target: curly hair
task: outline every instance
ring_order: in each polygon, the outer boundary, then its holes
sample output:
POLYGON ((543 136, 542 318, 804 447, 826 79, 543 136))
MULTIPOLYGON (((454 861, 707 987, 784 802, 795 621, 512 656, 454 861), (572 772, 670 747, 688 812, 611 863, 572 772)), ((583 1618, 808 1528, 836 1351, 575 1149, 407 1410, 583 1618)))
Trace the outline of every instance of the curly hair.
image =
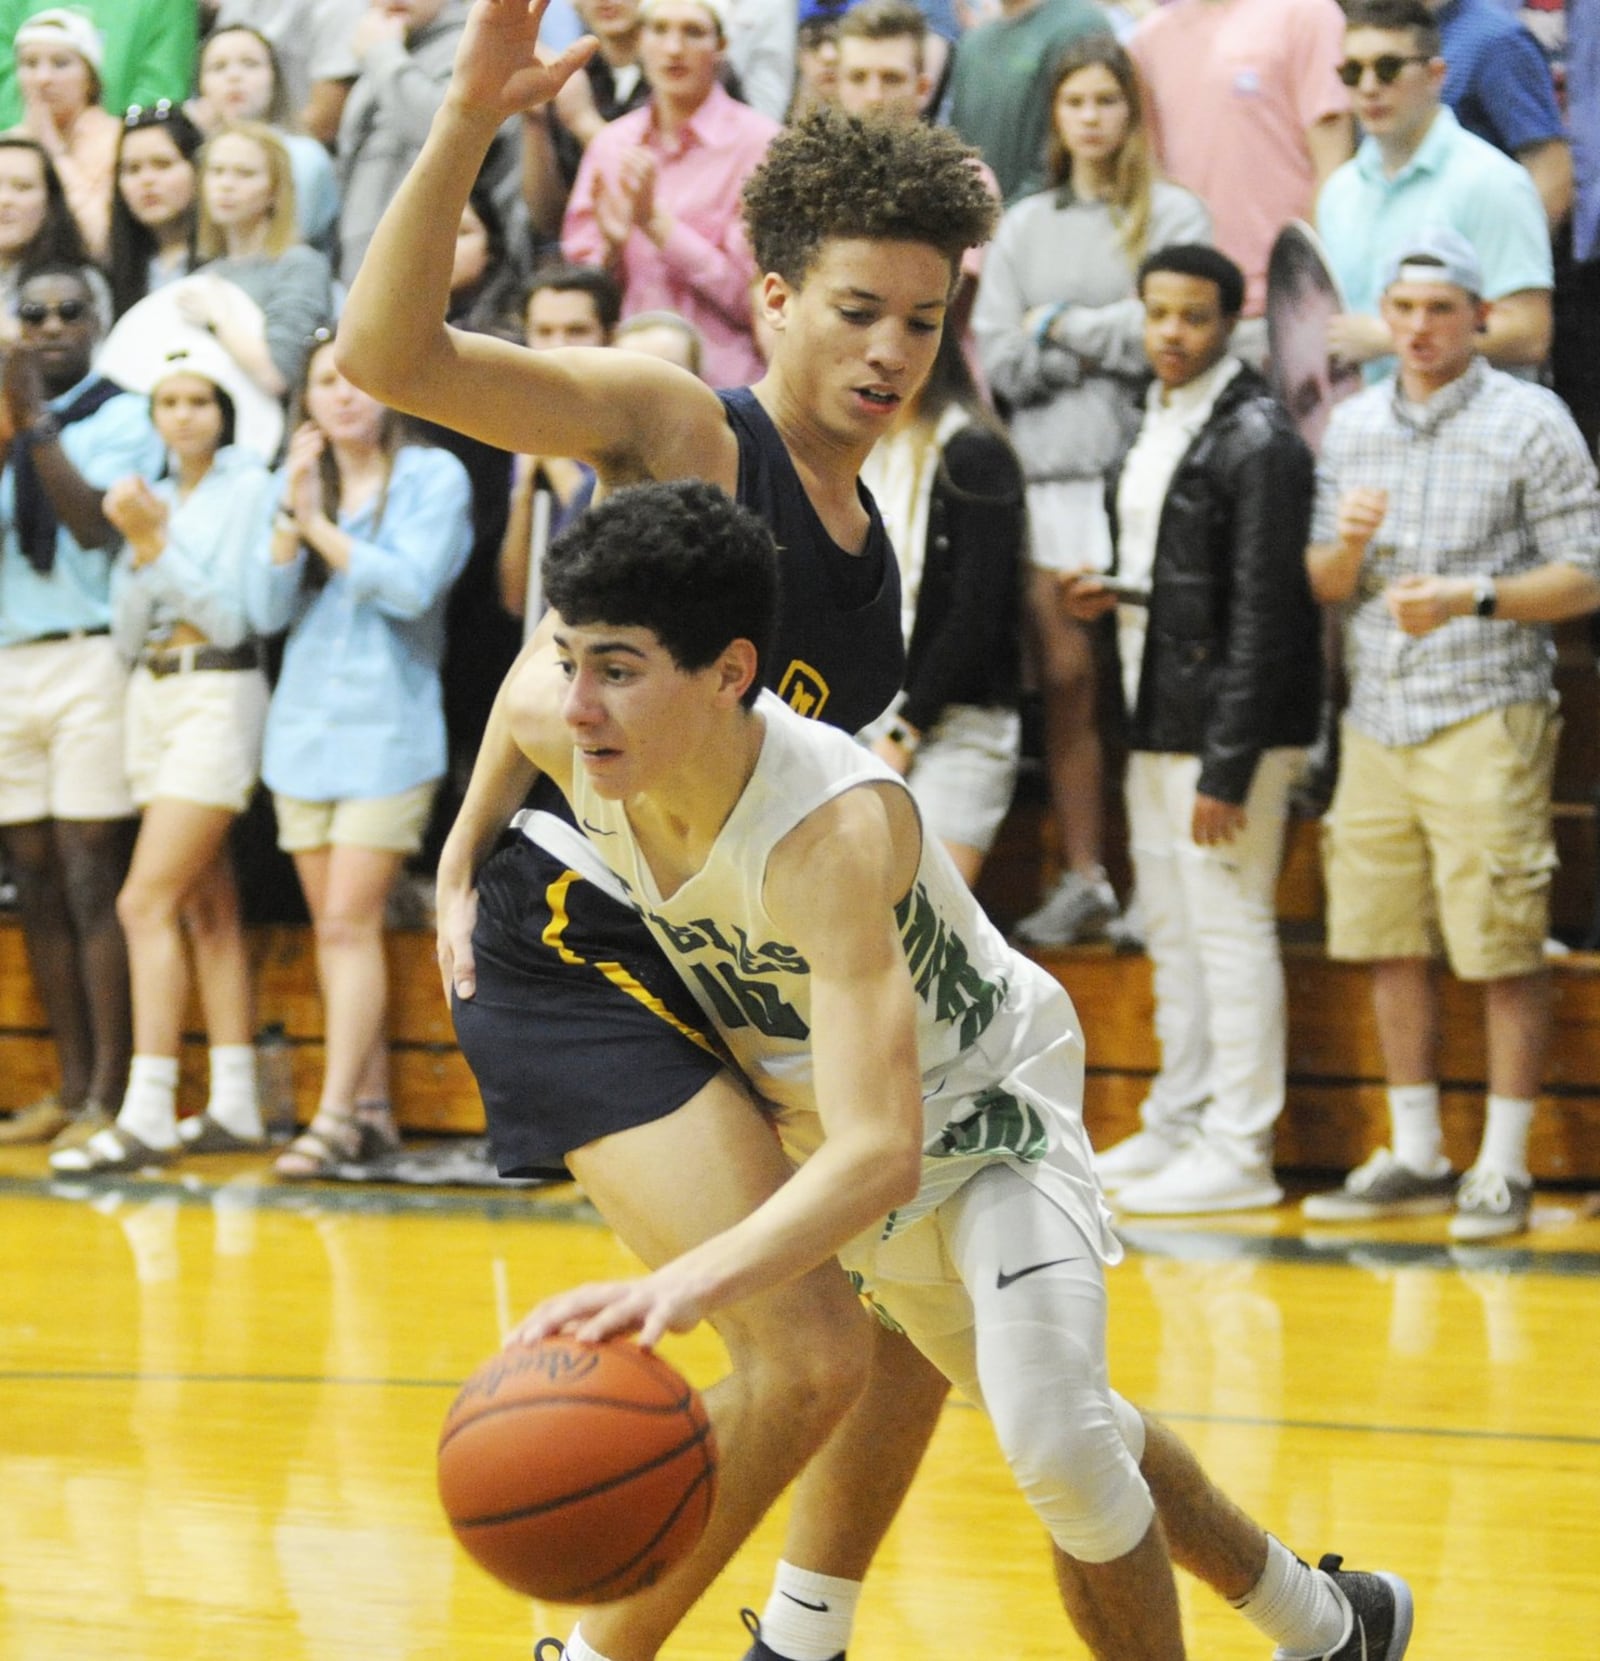
POLYGON ((820 108, 777 136, 744 190, 744 220, 758 266, 799 287, 826 241, 841 239, 900 241, 932 245, 956 267, 966 249, 989 239, 998 211, 973 161, 975 154, 946 128, 848 116, 832 108, 820 108))
MULTIPOLYGON (((545 595, 567 623, 581 627, 598 624, 651 629, 679 669, 692 673, 711 666, 734 639, 747 639, 756 647, 761 671, 765 672, 776 624, 779 575, 776 544, 764 523, 713 485, 692 478, 627 488, 610 495, 561 534, 550 546, 544 564, 545 595)), ((752 705, 760 691, 759 674, 743 698, 752 705)))

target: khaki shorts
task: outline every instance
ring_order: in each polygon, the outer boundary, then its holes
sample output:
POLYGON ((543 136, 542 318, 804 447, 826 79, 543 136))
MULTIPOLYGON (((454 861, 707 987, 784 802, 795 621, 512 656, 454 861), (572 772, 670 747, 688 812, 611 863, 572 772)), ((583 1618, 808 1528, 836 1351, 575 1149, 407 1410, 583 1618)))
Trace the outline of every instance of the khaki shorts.
POLYGON ((49 819, 99 821, 128 817, 135 811, 124 768, 126 667, 108 635, 0 647, 0 824, 25 824, 49 819))
POLYGON ((1560 720, 1550 703, 1527 703, 1485 713, 1412 746, 1385 746, 1344 724, 1338 785, 1324 828, 1329 957, 1352 961, 1438 956, 1442 945, 1453 972, 1463 980, 1486 981, 1532 974, 1543 968, 1552 878, 1557 862, 1551 827, 1550 798, 1560 720))
POLYGON ((135 802, 141 807, 158 798, 179 800, 241 812, 247 806, 258 776, 269 692, 265 675, 259 670, 203 670, 157 677, 139 666, 130 680, 127 702, 127 773, 135 802))
POLYGON ((290 855, 336 845, 352 846, 411 855, 420 849, 440 780, 430 780, 405 792, 385 797, 325 802, 307 801, 277 793, 273 794, 278 827, 278 846, 290 855))

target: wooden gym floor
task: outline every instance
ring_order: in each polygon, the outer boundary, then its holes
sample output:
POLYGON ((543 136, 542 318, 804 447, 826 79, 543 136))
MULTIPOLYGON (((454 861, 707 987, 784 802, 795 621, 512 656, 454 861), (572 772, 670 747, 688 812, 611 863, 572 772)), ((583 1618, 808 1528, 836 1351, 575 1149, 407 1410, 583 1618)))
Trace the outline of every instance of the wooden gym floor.
MULTIPOLYGON (((6 1268, 0 1283, 0 1658, 11 1661, 387 1661, 527 1658, 538 1635, 568 1631, 566 1613, 532 1608, 489 1582, 452 1544, 432 1491, 432 1444, 457 1382, 496 1345, 505 1323, 549 1290, 630 1264, 571 1189, 493 1195, 278 1187, 253 1160, 199 1159, 157 1178, 53 1188, 37 1149, 0 1153, 6 1268)), ((1334 1238, 1305 1236, 1289 1208, 1222 1226, 1150 1225, 1128 1230, 1129 1259, 1113 1273, 1113 1368, 1123 1391, 1173 1421, 1235 1496, 1306 1556, 1330 1550, 1407 1575, 1419 1602, 1412 1661, 1591 1661, 1600 1618, 1600 1222, 1584 1194, 1547 1191, 1526 1241, 1451 1258, 1436 1220, 1334 1238)), ((1056 1606, 1038 1530, 1011 1489, 980 1415, 954 1403, 865 1598, 851 1661, 1081 1656, 1056 1606)), ((775 1516, 664 1653, 671 1661, 738 1661, 746 1643, 737 1608, 761 1603, 780 1534, 775 1516)), ((1207 1592, 1183 1588, 1192 1657, 1266 1661, 1268 1646, 1207 1592)), ((664 1350, 702 1384, 720 1371, 716 1342, 702 1331, 664 1350)))

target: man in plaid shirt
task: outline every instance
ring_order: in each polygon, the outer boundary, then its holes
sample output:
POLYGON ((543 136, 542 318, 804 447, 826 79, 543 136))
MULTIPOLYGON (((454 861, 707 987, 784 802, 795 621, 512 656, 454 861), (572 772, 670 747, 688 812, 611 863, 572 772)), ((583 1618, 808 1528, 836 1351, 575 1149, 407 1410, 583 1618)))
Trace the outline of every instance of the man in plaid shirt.
POLYGON ((1327 824, 1328 952, 1335 959, 1371 962, 1393 1137, 1333 1192, 1306 1198, 1304 1215, 1318 1221, 1371 1219, 1452 1209, 1451 1239, 1481 1242, 1525 1229, 1533 1198, 1526 1146, 1547 1043, 1550 992, 1543 954, 1554 865, 1549 800, 1558 732, 1550 624, 1600 608, 1600 505, 1595 468, 1576 425, 1552 393, 1488 367, 1477 351, 1486 313, 1477 254, 1457 231, 1422 228, 1388 268, 1381 307, 1398 349, 1398 371, 1335 409, 1321 456, 1308 565, 1317 598, 1347 607, 1346 648, 1352 698, 1344 721, 1341 774, 1327 824), (1441 945, 1456 976, 1484 983, 1489 1085, 1484 1138, 1475 1164, 1459 1181, 1441 1152, 1434 961, 1441 945))

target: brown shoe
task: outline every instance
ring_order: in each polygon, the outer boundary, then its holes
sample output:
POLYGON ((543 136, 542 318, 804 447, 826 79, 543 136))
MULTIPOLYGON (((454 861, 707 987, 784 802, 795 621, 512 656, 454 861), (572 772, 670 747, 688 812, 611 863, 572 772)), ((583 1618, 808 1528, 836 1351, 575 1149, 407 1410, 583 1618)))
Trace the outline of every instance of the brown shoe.
POLYGON ((69 1123, 71 1117, 56 1095, 52 1093, 17 1111, 0 1123, 0 1145, 22 1145, 48 1142, 69 1123))
POLYGON ((100 1130, 107 1128, 113 1124, 113 1116, 98 1101, 88 1101, 54 1137, 50 1143, 52 1151, 81 1146, 100 1130))

